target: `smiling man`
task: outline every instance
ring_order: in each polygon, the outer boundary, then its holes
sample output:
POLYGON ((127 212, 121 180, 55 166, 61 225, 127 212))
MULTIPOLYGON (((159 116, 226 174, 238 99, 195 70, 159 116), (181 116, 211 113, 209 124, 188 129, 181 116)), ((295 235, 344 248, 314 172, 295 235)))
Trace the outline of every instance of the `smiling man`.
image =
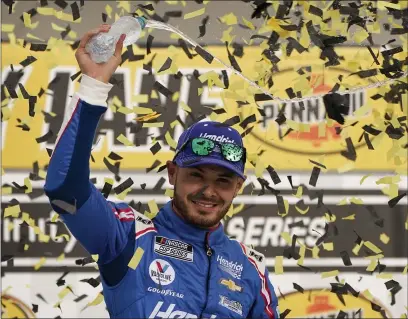
POLYGON ((86 41, 99 32, 107 32, 111 27, 104 25, 84 35, 76 53, 76 58, 83 74, 79 91, 74 95, 58 136, 58 140, 48 167, 45 190, 53 208, 60 216, 71 232, 90 254, 98 254, 98 265, 102 280, 105 302, 111 318, 278 318, 277 298, 269 279, 263 255, 256 251, 228 237, 225 233, 221 222, 241 188, 245 179, 244 170, 246 155, 241 136, 235 129, 216 122, 199 122, 192 125, 180 137, 174 159, 167 162, 169 182, 174 186, 174 198, 162 207, 155 218, 151 220, 125 203, 115 203, 107 200, 90 181, 90 159, 92 144, 100 117, 106 110, 108 93, 112 87, 109 80, 120 63, 124 37, 119 40, 114 56, 106 63, 96 65, 85 51, 86 41))

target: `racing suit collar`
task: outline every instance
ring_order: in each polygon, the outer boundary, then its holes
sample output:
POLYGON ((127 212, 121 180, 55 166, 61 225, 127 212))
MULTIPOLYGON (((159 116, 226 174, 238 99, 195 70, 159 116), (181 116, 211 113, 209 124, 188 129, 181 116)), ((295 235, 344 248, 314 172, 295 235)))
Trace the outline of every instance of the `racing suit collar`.
POLYGON ((210 247, 222 245, 227 238, 222 223, 220 223, 218 227, 214 229, 203 229, 195 226, 186 222, 173 211, 172 206, 172 202, 170 201, 163 206, 160 213, 155 217, 156 222, 157 221, 165 227, 176 233, 182 239, 188 242, 193 243, 204 245, 207 239, 210 247), (209 233, 208 237, 206 239, 207 233, 209 233))

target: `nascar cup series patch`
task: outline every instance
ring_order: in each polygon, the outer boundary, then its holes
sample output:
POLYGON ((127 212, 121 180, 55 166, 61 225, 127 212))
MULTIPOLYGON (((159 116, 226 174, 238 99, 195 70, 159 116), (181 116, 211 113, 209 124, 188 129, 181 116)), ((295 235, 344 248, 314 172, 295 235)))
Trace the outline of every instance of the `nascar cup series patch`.
POLYGON ((165 237, 161 236, 155 236, 155 240, 154 249, 155 253, 165 256, 189 262, 193 262, 193 246, 178 240, 169 239, 165 237))

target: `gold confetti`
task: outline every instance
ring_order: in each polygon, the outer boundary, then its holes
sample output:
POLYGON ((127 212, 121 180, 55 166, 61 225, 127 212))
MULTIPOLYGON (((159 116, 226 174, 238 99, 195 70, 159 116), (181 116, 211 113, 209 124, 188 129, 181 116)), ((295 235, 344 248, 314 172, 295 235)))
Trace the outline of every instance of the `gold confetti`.
POLYGON ((2 24, 1 27, 1 31, 4 32, 13 32, 15 28, 15 25, 13 24, 2 24))
POLYGON ((375 253, 378 254, 382 253, 382 250, 380 249, 375 245, 369 241, 364 241, 364 245, 375 253))
POLYGON ((20 205, 12 205, 14 206, 10 206, 6 208, 5 207, 4 213, 4 217, 12 216, 17 218, 19 215, 19 214, 21 211, 20 205))
POLYGON ((24 180, 24 185, 28 188, 25 191, 26 195, 27 194, 32 192, 32 185, 30 180, 27 176, 24 180))
POLYGON ((274 268, 275 270, 275 274, 280 275, 278 274, 282 274, 284 273, 283 266, 283 256, 276 256, 275 259, 275 264, 274 268))
POLYGON ((323 248, 328 251, 332 251, 334 250, 334 246, 333 242, 329 242, 327 243, 323 243, 323 248))
POLYGON ((388 234, 382 233, 380 236, 381 243, 382 241, 384 244, 388 244, 388 243, 390 239, 387 235, 388 234))
POLYGON ((344 220, 355 220, 355 214, 352 214, 348 216, 341 218, 344 220))
POLYGON ((157 118, 162 115, 161 114, 156 112, 152 112, 154 113, 150 113, 146 115, 138 117, 135 119, 136 121, 141 122, 152 120, 157 118))
POLYGON ((174 190, 172 189, 167 188, 165 191, 165 196, 172 198, 174 197, 174 190))
POLYGON ((100 293, 98 293, 98 294, 94 300, 92 302, 88 303, 88 306, 94 306, 98 305, 104 300, 104 296, 100 293))
POLYGON ((34 270, 38 270, 39 269, 45 264, 46 260, 46 258, 45 257, 41 257, 38 263, 34 265, 34 270))
POLYGON ((205 7, 204 7, 200 9, 186 14, 184 16, 184 20, 189 19, 196 17, 197 17, 204 14, 205 12, 205 7))
POLYGON ((225 15, 219 18, 225 24, 229 26, 237 24, 238 21, 236 16, 231 12, 230 13, 225 15))
POLYGON ((142 258, 143 257, 144 251, 141 247, 138 247, 135 252, 133 256, 128 264, 128 267, 132 268, 134 270, 136 269, 142 258))
POLYGON ((302 197, 303 193, 303 186, 298 186, 296 193, 297 194, 294 194, 295 197, 300 198, 302 197))
POLYGON ((64 299, 66 296, 67 295, 71 292, 70 288, 72 289, 69 285, 65 287, 64 288, 64 289, 58 293, 59 300, 60 299, 64 299))
POLYGON ((122 134, 120 134, 117 138, 117 140, 126 146, 136 146, 131 142, 122 134))
POLYGON ((321 278, 325 278, 334 277, 338 275, 339 275, 339 270, 331 270, 333 271, 323 272, 321 274, 321 278))
POLYGON ((165 139, 167 143, 171 148, 176 149, 177 145, 176 141, 173 139, 169 131, 168 130, 165 134, 165 139))
POLYGON ((255 30, 255 28, 251 21, 246 20, 243 16, 242 18, 243 20, 243 24, 249 28, 249 29, 254 30, 255 30))

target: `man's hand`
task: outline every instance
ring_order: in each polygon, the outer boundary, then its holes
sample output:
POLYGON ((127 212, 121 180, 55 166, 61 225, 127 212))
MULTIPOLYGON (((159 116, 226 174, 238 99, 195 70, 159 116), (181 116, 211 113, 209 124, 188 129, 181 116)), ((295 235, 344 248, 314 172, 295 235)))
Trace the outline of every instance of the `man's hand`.
POLYGON ((114 54, 106 63, 100 63, 100 64, 93 62, 88 52, 86 52, 85 47, 88 41, 95 35, 101 32, 108 32, 110 28, 110 25, 104 24, 97 28, 88 32, 83 36, 81 40, 78 48, 75 54, 75 56, 82 73, 102 82, 108 83, 111 77, 115 71, 122 61, 121 54, 123 46, 123 42, 126 36, 123 33, 117 43, 114 54))

